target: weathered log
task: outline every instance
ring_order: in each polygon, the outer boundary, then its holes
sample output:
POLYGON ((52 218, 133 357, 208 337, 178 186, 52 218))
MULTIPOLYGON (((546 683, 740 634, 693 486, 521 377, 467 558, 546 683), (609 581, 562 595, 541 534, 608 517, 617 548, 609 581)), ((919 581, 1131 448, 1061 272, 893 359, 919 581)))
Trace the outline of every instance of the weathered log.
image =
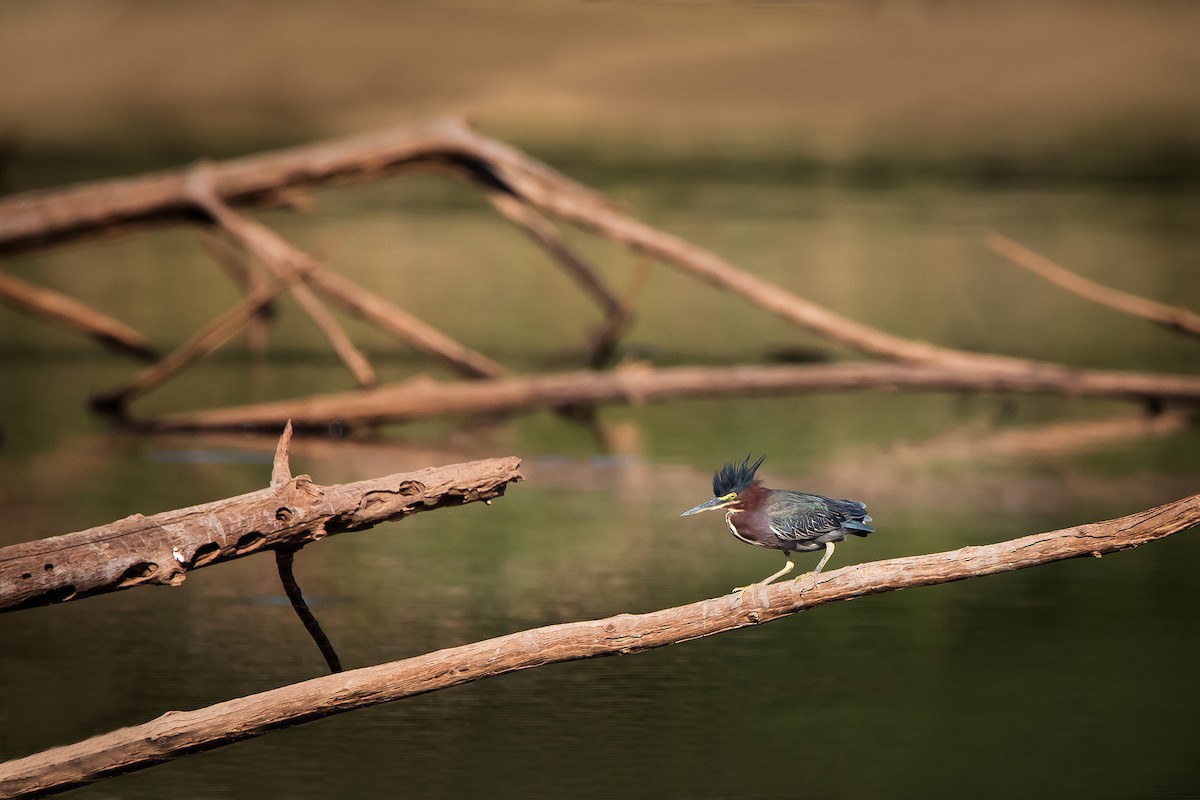
POLYGON ((581 371, 470 382, 417 381, 360 392, 326 394, 297 399, 172 414, 130 421, 138 429, 157 431, 238 430, 247 427, 277 428, 291 418, 298 429, 322 429, 334 423, 346 426, 406 421, 434 416, 510 413, 593 404, 638 404, 675 398, 753 396, 863 390, 1057 394, 1072 396, 1090 396, 1158 403, 1170 401, 1200 402, 1200 377, 1078 370, 1022 372, 968 370, 863 362, 810 365, 654 368, 636 365, 607 372, 581 371))
POLYGON ((0 302, 22 313, 35 316, 72 332, 81 333, 118 352, 153 361, 159 357, 155 348, 143 335, 126 324, 92 308, 71 297, 47 288, 33 285, 5 273, 0 273, 0 302))
POLYGON ((1200 316, 1186 308, 1161 303, 1091 281, 1057 264, 1045 257, 998 233, 992 233, 984 240, 988 247, 1014 264, 1077 296, 1125 314, 1137 317, 1185 334, 1200 336, 1200 316))
POLYGON ((270 549, 293 549, 334 534, 363 530, 422 511, 502 496, 508 483, 520 480, 520 459, 511 457, 434 467, 346 484, 320 486, 305 474, 256 492, 147 517, 137 514, 119 521, 82 531, 0 548, 0 612, 51 604, 145 584, 179 585, 191 570, 270 549))
POLYGON ((863 564, 668 609, 537 628, 393 662, 314 679, 190 711, 171 711, 151 721, 0 764, 0 798, 46 795, 283 728, 364 707, 394 701, 524 669, 582 659, 634 653, 777 620, 800 611, 858 597, 997 574, 1072 558, 1095 557, 1132 548, 1200 524, 1200 494, 1120 518, 1037 534, 995 544, 863 564))

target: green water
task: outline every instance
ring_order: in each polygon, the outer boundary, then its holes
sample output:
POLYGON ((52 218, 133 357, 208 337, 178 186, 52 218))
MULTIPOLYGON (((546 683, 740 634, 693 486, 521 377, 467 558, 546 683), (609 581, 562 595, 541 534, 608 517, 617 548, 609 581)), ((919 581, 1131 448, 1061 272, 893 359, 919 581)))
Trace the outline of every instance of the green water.
MULTIPOLYGON (((692 797, 1186 797, 1200 794, 1195 745, 1199 543, 1188 532, 1129 553, 837 604, 766 626, 631 656, 536 669, 294 728, 76 790, 75 797, 692 797)), ((292 467, 328 484, 479 457, 521 455, 526 479, 493 505, 439 511, 310 547, 297 557, 297 576, 348 667, 370 665, 536 626, 655 609, 713 596, 776 570, 779 556, 734 541, 717 516, 677 517, 709 494, 708 474, 725 459, 765 450, 767 482, 867 501, 880 532, 840 547, 830 567, 988 542, 1120 515, 1186 495, 1200 488, 1200 435, 1195 428, 1023 455, 988 448, 999 434, 1107 419, 1137 411, 1116 403, 1055 398, 848 394, 755 400, 695 401, 601 411, 608 447, 592 431, 550 414, 481 422, 441 421, 386 428, 369 441, 298 440, 292 467)), ((1197 372, 1198 344, 1072 298, 1007 265, 980 244, 995 229, 1105 284, 1199 308, 1200 196, 1046 190, 981 191, 920 184, 881 191, 714 180, 663 171, 641 181, 628 177, 601 187, 653 223, 843 314, 916 339, 1101 368, 1197 372)), ((322 674, 321 659, 281 596, 271 557, 264 555, 194 572, 180 589, 144 588, 0 617, 0 757, 10 757, 322 674)), ((427 178, 321 192, 316 214, 262 213, 261 218, 335 267, 517 371, 577 367, 599 316, 564 276, 466 188, 427 178)), ((0 545, 244 493, 267 485, 272 442, 235 437, 145 438, 114 432, 84 410, 87 396, 126 379, 136 367, 89 344, 0 309, 0 545)), ((22 257, 3 265, 12 274, 74 293, 172 347, 237 299, 187 231, 166 229, 22 257)), ((654 265, 624 351, 657 364, 758 362, 781 350, 842 352, 662 265, 654 265)), ((283 302, 268 356, 252 357, 239 340, 133 405, 136 415, 352 388, 351 380, 294 306, 283 302)), ((442 371, 374 330, 346 323, 387 381, 442 371)), ((571 234, 618 288, 630 281, 637 259, 605 244, 571 234)))

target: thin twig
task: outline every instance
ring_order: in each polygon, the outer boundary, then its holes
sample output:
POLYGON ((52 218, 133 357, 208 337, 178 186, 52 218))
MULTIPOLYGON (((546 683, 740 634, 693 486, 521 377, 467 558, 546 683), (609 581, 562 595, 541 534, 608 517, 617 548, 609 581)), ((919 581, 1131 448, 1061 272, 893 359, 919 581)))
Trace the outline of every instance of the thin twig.
MULTIPOLYGON (((251 266, 243 251, 233 245, 228 236, 209 227, 205 227, 199 230, 201 244, 214 260, 230 277, 245 295, 251 294, 268 283, 262 274, 251 266)), ((246 334, 248 346, 252 353, 261 354, 266 352, 269 340, 268 322, 275 314, 274 303, 270 303, 257 310, 246 326, 246 334)))
POLYGON ((293 609, 318 647, 327 664, 331 674, 342 672, 343 668, 340 660, 332 644, 306 603, 301 589, 294 576, 293 569, 293 557, 299 548, 282 548, 275 551, 277 569, 284 591, 290 602, 293 609))
POLYGON ((1014 264, 1077 296, 1125 314, 1147 320, 1184 334, 1200 336, 1200 316, 1186 308, 1161 303, 1097 283, 1068 270, 1045 257, 1000 234, 992 232, 984 240, 988 247, 1014 264))

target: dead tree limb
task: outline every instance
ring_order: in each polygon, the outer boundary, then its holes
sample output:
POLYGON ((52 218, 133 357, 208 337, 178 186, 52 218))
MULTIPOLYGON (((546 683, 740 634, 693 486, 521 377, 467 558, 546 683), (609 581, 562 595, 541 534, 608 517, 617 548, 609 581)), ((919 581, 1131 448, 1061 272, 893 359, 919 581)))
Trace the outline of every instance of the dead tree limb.
MULTIPOLYGON (((864 353, 912 364, 987 372, 1071 374, 1071 370, 1053 363, 960 350, 901 337, 849 319, 738 268, 709 251, 654 228, 617 210, 612 203, 514 148, 476 133, 460 120, 449 119, 414 128, 317 144, 212 165, 212 190, 225 204, 268 200, 280 190, 341 179, 370 177, 411 167, 453 169, 479 184, 486 191, 505 191, 530 206, 668 264, 713 285, 740 296, 787 321, 864 353)), ((51 192, 32 193, 0 200, 0 253, 166 218, 182 219, 192 213, 183 170, 134 179, 80 186, 51 192)))
MULTIPOLYGON (((239 241, 285 280, 296 273, 351 313, 371 321, 425 353, 440 359, 468 378, 495 377, 504 373, 500 365, 460 344, 410 314, 362 289, 351 281, 327 270, 319 262, 295 248, 268 228, 236 213, 218 198, 213 189, 213 168, 206 165, 188 186, 196 200, 228 234, 239 241)), ((345 350, 343 357, 349 364, 363 362, 354 369, 361 385, 375 385, 374 372, 366 365, 369 376, 359 374, 365 361, 354 347, 343 342, 344 332, 328 331, 331 341, 345 350), (362 383, 365 377, 370 377, 370 384, 362 383)), ((307 287, 296 298, 319 303, 307 287)))
POLYGON ((653 368, 639 364, 606 372, 580 371, 469 382, 420 381, 359 392, 327 394, 298 399, 165 415, 131 422, 135 428, 155 431, 238 430, 249 427, 278 428, 291 418, 298 429, 323 429, 335 422, 349 427, 438 416, 509 413, 598 404, 639 404, 676 398, 780 395, 862 390, 1049 394, 1102 397, 1139 401, 1155 405, 1171 401, 1197 403, 1200 399, 1200 377, 1093 371, 1055 373, 987 372, 866 362, 811 365, 653 368))
POLYGON ((69 296, 47 288, 33 285, 5 273, 0 273, 0 302, 19 312, 36 317, 73 332, 83 334, 116 351, 142 359, 153 361, 159 357, 158 352, 144 336, 126 324, 92 308, 69 296))
POLYGON ((501 377, 506 371, 499 363, 460 343, 406 311, 360 287, 352 281, 337 273, 319 266, 307 273, 307 280, 314 288, 342 307, 344 311, 369 321, 423 353, 441 361, 464 377, 469 379, 501 377))
POLYGON ((123 384, 93 396, 89 404, 95 410, 122 415, 127 404, 177 373, 193 362, 218 349, 249 323, 286 288, 286 281, 262 285, 246 296, 234 307, 214 320, 174 351, 157 363, 140 371, 123 384))
POLYGON ((49 794, 280 729, 364 707, 399 700, 529 668, 589 658, 630 654, 769 622, 822 605, 901 589, 934 585, 1007 572, 1072 558, 1100 556, 1133 548, 1200 524, 1200 494, 1121 518, 1037 534, 995 544, 856 565, 794 580, 668 609, 537 628, 393 662, 314 679, 190 711, 171 711, 151 721, 0 764, 0 797, 11 798, 49 794))
POLYGON ((191 570, 270 549, 294 549, 333 534, 363 530, 422 511, 502 496, 508 483, 520 480, 520 459, 510 457, 437 467, 345 484, 320 486, 304 474, 256 492, 147 517, 137 514, 116 522, 83 531, 0 548, 0 612, 46 605, 145 584, 180 585, 191 570))
POLYGON ((291 295, 323 334, 362 387, 370 387, 378 384, 378 377, 368 361, 341 326, 309 288, 297 279, 311 260, 290 246, 281 238, 265 227, 237 214, 221 201, 212 188, 212 168, 208 165, 203 165, 193 170, 185 186, 188 196, 218 224, 266 264, 286 286, 291 295))
MULTIPOLYGON (((236 247, 225 234, 208 229, 201 229, 200 234, 201 244, 219 266, 225 271, 244 294, 248 296, 253 294, 268 283, 263 276, 249 264, 244 252, 236 247)), ((267 350, 269 338, 268 321, 275 315, 274 303, 270 303, 257 310, 246 326, 248 346, 252 353, 263 354, 267 350)))
MULTIPOLYGON (((165 171, 127 179, 86 183, 61 189, 31 192, 0 199, 0 253, 16 252, 156 222, 192 220, 195 216, 194 204, 186 192, 188 169, 165 171)), ((444 120, 426 125, 397 129, 214 163, 214 189, 225 203, 273 203, 288 189, 309 187, 336 180, 367 179, 427 157, 441 145, 444 120)))
POLYGON ((550 255, 601 308, 607 318, 621 313, 622 309, 620 298, 604 281, 597 269, 571 248, 553 224, 513 195, 499 191, 487 191, 487 196, 492 205, 504 216, 521 228, 550 255))
POLYGON ((1125 314, 1141 318, 1181 333, 1200 336, 1200 316, 1186 308, 1157 302, 1097 283, 1068 270, 1045 257, 998 233, 990 233, 984 241, 988 247, 1014 264, 1077 296, 1125 314))

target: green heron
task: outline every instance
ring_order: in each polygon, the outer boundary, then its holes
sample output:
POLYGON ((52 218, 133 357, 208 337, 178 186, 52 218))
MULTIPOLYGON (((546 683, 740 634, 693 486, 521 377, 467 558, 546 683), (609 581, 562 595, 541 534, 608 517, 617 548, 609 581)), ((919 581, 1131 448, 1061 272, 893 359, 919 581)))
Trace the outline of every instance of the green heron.
POLYGON ((765 454, 751 465, 749 454, 743 462, 726 464, 712 475, 714 498, 685 511, 682 517, 713 509, 727 508, 726 522, 735 537, 749 544, 784 551, 786 566, 758 583, 734 589, 739 591, 756 586, 765 586, 793 569, 791 553, 824 549, 824 555, 811 575, 819 574, 834 552, 834 543, 844 541, 847 533, 864 538, 874 531, 864 503, 789 490, 765 488, 755 474, 765 459, 765 454))

